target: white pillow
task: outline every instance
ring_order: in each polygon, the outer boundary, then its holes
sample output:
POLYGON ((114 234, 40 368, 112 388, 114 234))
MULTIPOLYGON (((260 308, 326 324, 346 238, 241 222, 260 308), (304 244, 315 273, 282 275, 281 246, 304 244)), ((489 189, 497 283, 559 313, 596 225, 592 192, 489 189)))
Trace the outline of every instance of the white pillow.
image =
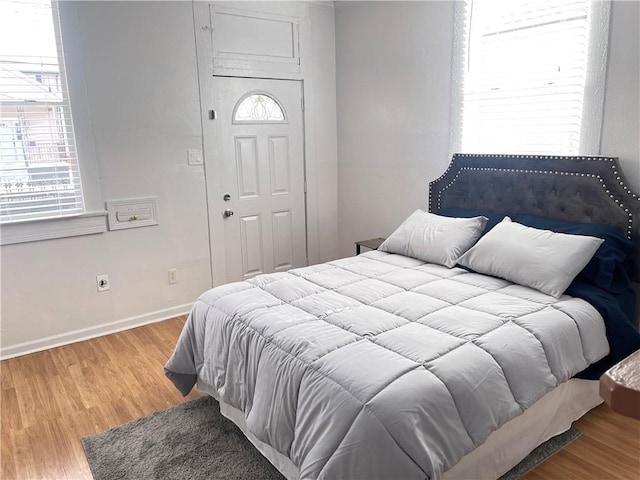
POLYGON ((459 264, 472 269, 477 272, 503 278, 519 284, 531 287, 556 298, 560 297, 579 272, 585 267, 604 240, 595 237, 565 234, 528 227, 511 221, 510 217, 506 218, 492 229, 458 260, 459 264))
POLYGON ((378 250, 395 253, 446 266, 450 268, 455 265, 459 257, 475 243, 482 233, 487 221, 487 217, 461 218, 450 218, 428 213, 421 210, 416 210, 382 243, 378 250))

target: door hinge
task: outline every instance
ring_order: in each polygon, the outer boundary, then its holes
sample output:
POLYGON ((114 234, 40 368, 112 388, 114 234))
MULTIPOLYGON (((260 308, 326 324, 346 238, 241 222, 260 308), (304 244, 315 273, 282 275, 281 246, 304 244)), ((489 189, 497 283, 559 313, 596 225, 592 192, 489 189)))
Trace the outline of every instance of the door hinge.
POLYGON ((301 110, 304 111, 305 109, 304 101, 304 97, 301 97, 301 110))
POLYGON ((304 192, 306 195, 307 191, 307 182, 305 179, 304 184, 304 192))
POLYGON ((215 110, 210 110, 209 113, 209 119, 211 120, 215 120, 217 118, 217 114, 215 110))

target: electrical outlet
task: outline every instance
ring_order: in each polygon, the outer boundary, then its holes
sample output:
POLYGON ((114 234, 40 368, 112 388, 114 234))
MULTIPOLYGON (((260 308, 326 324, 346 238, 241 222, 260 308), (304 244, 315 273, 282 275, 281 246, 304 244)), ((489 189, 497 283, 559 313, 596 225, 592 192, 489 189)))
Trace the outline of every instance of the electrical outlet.
POLYGON ((171 284, 176 284, 177 282, 177 270, 174 268, 168 270, 168 283, 171 284))
POLYGON ((203 165, 203 157, 202 150, 198 149, 189 149, 187 150, 188 156, 188 165, 193 166, 203 165))
POLYGON ((108 291, 110 288, 110 284, 108 275, 98 275, 96 278, 98 292, 108 291))

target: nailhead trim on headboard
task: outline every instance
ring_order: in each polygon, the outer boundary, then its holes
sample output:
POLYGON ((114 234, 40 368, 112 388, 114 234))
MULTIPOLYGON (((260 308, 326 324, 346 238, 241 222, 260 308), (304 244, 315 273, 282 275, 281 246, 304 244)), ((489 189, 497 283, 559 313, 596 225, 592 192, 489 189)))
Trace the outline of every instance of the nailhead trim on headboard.
POLYGON ((634 228, 634 217, 640 216, 640 197, 629 189, 625 183, 616 158, 612 157, 592 156, 563 156, 488 154, 455 154, 443 175, 434 181, 430 183, 429 198, 429 211, 439 211, 442 206, 442 198, 458 179, 462 171, 484 171, 538 175, 556 175, 570 177, 580 177, 597 179, 600 185, 616 207, 621 209, 627 216, 626 236, 630 239, 640 234, 634 228), (547 166, 557 162, 557 168, 552 169, 544 168, 515 168, 520 163, 536 163, 547 166), (603 166, 611 169, 602 169, 603 166))

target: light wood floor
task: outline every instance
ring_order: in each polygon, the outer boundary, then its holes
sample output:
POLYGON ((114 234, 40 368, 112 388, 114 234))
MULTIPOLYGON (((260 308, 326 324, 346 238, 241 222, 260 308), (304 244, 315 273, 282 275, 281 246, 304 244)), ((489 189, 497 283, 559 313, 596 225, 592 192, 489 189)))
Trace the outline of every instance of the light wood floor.
MULTIPOLYGON (((178 318, 103 337, 1 362, 1 454, 0 479, 90 479, 91 475, 80 442, 80 438, 112 427, 196 397, 195 393, 184 399, 164 376, 162 368, 172 350, 186 318, 178 318)), ((601 405, 575 424, 583 434, 579 439, 526 475, 525 480, 556 479, 640 479, 640 422, 617 414, 601 405)))

